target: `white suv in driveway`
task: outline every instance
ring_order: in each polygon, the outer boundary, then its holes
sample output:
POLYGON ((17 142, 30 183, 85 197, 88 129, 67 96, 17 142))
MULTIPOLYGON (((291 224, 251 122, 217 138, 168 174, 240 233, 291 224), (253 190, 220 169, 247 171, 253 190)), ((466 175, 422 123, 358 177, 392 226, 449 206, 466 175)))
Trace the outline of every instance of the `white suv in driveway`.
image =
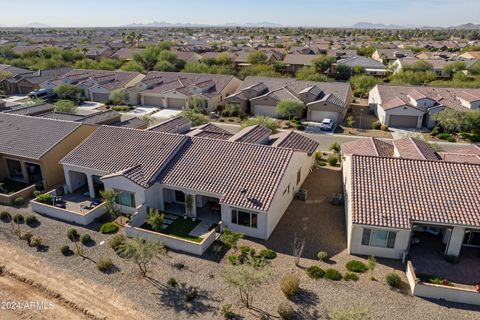
POLYGON ((324 118, 320 124, 320 129, 326 131, 330 131, 332 130, 334 126, 334 122, 333 120, 329 118, 324 118))

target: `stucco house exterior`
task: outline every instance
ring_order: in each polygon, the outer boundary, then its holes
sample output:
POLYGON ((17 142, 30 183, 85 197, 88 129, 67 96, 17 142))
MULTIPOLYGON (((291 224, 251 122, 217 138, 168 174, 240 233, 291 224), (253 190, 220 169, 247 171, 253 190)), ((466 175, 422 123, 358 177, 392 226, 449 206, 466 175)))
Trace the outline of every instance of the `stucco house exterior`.
POLYGON ((198 133, 203 130, 208 134, 216 130, 204 128, 193 129, 194 135, 176 134, 152 130, 140 130, 101 126, 86 141, 61 160, 67 187, 70 193, 85 186, 94 198, 98 187, 119 191, 117 202, 122 212, 136 215, 142 207, 156 208, 170 214, 189 215, 202 220, 206 211, 229 228, 260 239, 268 238, 308 174, 314 161, 314 153, 317 143, 294 132, 268 138, 269 130, 262 127, 246 128, 243 133, 228 137, 222 135, 218 138, 198 133), (186 200, 189 196, 194 201, 191 210, 186 207, 186 200), (258 139, 259 133, 266 135, 266 139, 258 139))
POLYGON ((68 67, 63 68, 52 69, 33 71, 33 72, 17 74, 9 78, 4 81, 4 87, 7 94, 27 94, 36 89, 42 88, 42 83, 58 78, 70 71, 72 69, 68 67))
POLYGON ((424 127, 431 128, 435 126, 434 115, 439 112, 447 108, 462 112, 467 112, 471 110, 477 110, 480 106, 480 89, 454 88, 429 87, 421 86, 404 86, 386 85, 382 84, 374 87, 369 94, 369 106, 378 118, 381 123, 390 127, 395 127, 418 128, 424 127))
POLYGON ((463 247, 480 247, 480 204, 478 194, 480 190, 480 166, 475 158, 480 154, 480 149, 475 146, 449 153, 450 160, 444 161, 445 157, 432 150, 426 142, 410 138, 395 140, 391 143, 373 138, 366 138, 358 141, 342 144, 343 164, 343 174, 348 253, 398 259, 404 259, 409 253, 411 246, 421 239, 423 234, 435 232, 438 247, 445 256, 460 256, 463 247), (462 156, 469 153, 473 156, 470 162, 462 156), (458 161, 450 161, 456 156, 458 161))
MULTIPOLYGON (((42 88, 54 89, 61 84, 69 84, 78 86, 84 90, 85 97, 89 100, 99 102, 104 102, 108 100, 111 93, 116 90, 124 90, 135 85, 144 78, 143 74, 136 72, 113 71, 80 69, 74 69, 52 80, 43 82, 41 85, 42 88)), ((130 101, 132 98, 128 97, 130 101)))
POLYGON ((324 82, 304 81, 288 78, 271 78, 247 76, 235 94, 229 96, 226 100, 228 104, 236 105, 244 112, 254 115, 262 115, 277 118, 276 105, 283 100, 293 100, 301 102, 305 104, 307 111, 306 117, 307 121, 321 121, 325 118, 330 118, 337 122, 341 122, 345 116, 350 105, 352 94, 350 85, 348 83, 336 82, 324 82))
POLYGON ((97 128, 93 125, 64 121, 60 121, 43 118, 4 113, 0 113, 0 134, 2 138, 0 144, 0 180, 8 179, 36 185, 45 189, 51 188, 64 181, 63 169, 58 162, 67 154, 91 134, 97 128))
POLYGON ((231 75, 205 74, 199 74, 175 72, 159 72, 153 71, 148 73, 145 77, 134 86, 130 87, 127 91, 132 100, 137 104, 156 107, 174 109, 186 109, 195 107, 209 112, 217 110, 217 108, 224 105, 225 98, 234 93, 241 84, 241 80, 231 75))

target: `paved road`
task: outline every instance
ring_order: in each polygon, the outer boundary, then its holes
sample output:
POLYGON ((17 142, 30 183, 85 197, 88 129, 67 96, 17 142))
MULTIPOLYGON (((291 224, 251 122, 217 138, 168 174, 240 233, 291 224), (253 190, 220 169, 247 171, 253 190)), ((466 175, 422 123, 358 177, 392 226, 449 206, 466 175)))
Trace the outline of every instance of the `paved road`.
MULTIPOLYGON (((302 134, 306 136, 319 143, 318 149, 322 151, 327 151, 332 144, 336 142, 340 144, 347 142, 354 141, 366 137, 338 134, 312 134, 298 131, 302 134)), ((440 146, 443 151, 453 151, 468 145, 468 144, 459 143, 441 142, 436 142, 436 144, 440 146)), ((238 132, 241 128, 241 126, 237 124, 215 122, 215 126, 216 125, 232 133, 238 132)), ((388 141, 393 139, 382 139, 388 141)))

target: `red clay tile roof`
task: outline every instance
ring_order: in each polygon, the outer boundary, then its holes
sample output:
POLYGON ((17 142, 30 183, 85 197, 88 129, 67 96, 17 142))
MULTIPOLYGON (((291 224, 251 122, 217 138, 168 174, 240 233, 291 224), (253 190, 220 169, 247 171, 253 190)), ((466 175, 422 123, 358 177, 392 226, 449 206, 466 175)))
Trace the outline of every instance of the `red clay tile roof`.
POLYGON ((472 154, 451 153, 440 152, 439 155, 442 159, 442 160, 446 161, 462 163, 467 163, 480 164, 480 155, 472 154))
POLYGON ((253 126, 247 127, 243 129, 228 139, 230 141, 248 143, 258 143, 265 139, 269 137, 271 130, 263 126, 259 125, 255 125, 253 126))
POLYGON ((208 123, 199 127, 198 127, 187 134, 187 135, 192 136, 217 139, 226 140, 233 136, 233 134, 211 123, 208 123))
POLYGON ((351 165, 351 181, 350 200, 353 204, 351 213, 353 223, 357 224, 404 229, 410 229, 412 221, 480 227, 480 165, 437 161, 361 156, 353 155, 351 165))
POLYGON ((434 151, 427 142, 420 140, 412 138, 406 138, 402 139, 398 139, 394 140, 393 141, 394 146, 400 158, 417 159, 435 160, 439 160, 439 158, 435 151, 434 151))
POLYGON ((274 147, 279 147, 292 149, 292 150, 305 152, 310 155, 316 150, 319 144, 315 141, 295 132, 291 131, 285 131, 278 134, 271 136, 271 139, 275 139, 271 145, 274 147))
POLYGON ((178 117, 173 117, 153 126, 150 127, 146 130, 153 131, 161 132, 176 133, 183 133, 181 129, 187 128, 187 132, 189 130, 192 122, 189 120, 180 116, 176 116, 178 117))
POLYGON ((394 147, 392 144, 376 138, 371 137, 369 138, 358 139, 350 142, 343 143, 341 146, 341 152, 345 155, 351 155, 355 154, 358 155, 375 156, 392 157, 394 153, 394 147))

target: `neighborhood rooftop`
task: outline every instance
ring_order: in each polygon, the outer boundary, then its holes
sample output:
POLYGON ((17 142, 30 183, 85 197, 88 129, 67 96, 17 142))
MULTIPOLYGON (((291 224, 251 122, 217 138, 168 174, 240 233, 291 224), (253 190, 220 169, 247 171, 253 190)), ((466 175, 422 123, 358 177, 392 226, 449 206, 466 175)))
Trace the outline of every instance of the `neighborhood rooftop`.
POLYGON ((34 117, 10 114, 0 113, 0 135, 2 142, 0 145, 0 153, 21 156, 27 158, 33 158, 38 159, 58 143, 82 125, 81 124, 72 122, 52 120, 43 118, 34 117))
POLYGON ((353 155, 351 168, 352 180, 352 190, 351 194, 353 223, 357 224, 404 229, 410 229, 412 222, 420 222, 474 226, 480 227, 480 165, 450 162, 377 157, 353 155))

